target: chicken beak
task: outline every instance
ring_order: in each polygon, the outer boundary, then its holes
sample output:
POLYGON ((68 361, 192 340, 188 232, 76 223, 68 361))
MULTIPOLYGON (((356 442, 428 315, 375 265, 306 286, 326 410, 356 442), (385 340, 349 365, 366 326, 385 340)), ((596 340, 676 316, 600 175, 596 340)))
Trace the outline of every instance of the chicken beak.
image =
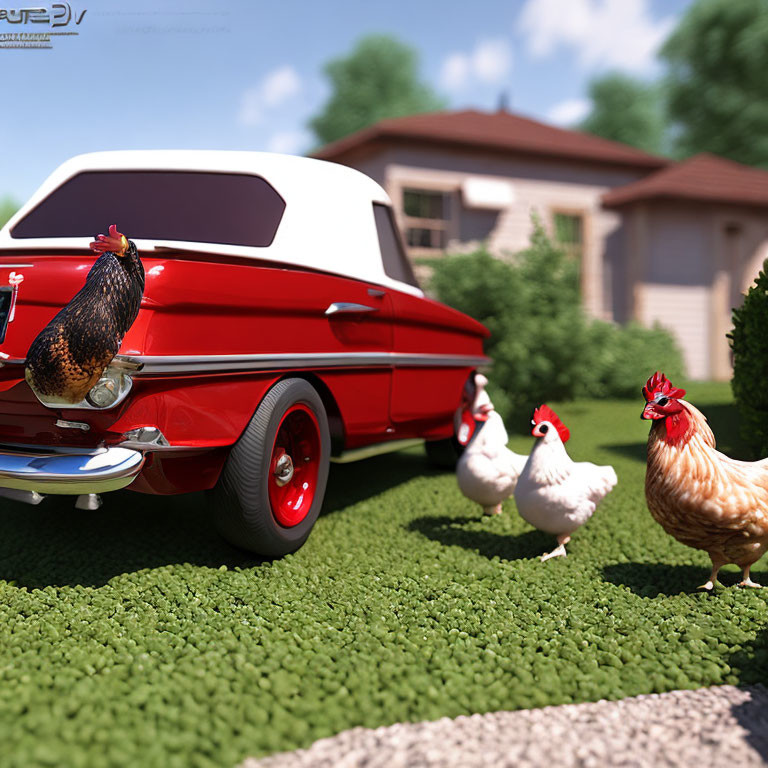
POLYGON ((646 420, 650 420, 654 419, 652 408, 652 403, 646 403, 646 404, 641 414, 641 419, 646 420))

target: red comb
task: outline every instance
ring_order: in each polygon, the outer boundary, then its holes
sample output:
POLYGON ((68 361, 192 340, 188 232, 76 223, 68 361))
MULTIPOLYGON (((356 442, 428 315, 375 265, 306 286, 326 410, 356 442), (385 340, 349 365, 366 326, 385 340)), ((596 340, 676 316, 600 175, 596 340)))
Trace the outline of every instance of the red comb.
POLYGON ((533 419, 534 423, 538 424, 545 421, 551 423, 556 429, 563 443, 567 442, 570 437, 570 431, 562 422, 555 412, 545 404, 534 410, 533 419))
POLYGON ((88 245, 95 253, 113 252, 119 255, 123 255, 128 246, 126 237, 119 232, 114 224, 109 226, 109 237, 102 234, 97 235, 95 240, 88 245))
POLYGON ((674 387, 664 374, 657 371, 654 375, 649 378, 646 384, 643 388, 642 393, 647 402, 652 401, 656 394, 660 393, 669 398, 678 399, 684 397, 687 392, 683 389, 674 387))

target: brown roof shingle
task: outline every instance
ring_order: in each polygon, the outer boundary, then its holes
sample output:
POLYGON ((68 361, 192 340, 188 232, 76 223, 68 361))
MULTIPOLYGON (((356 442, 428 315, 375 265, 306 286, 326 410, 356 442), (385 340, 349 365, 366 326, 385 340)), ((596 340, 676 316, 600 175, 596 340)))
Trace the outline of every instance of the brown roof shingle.
POLYGON ((615 207, 653 198, 667 198, 684 199, 706 202, 734 203, 768 207, 768 172, 751 167, 707 153, 702 153, 680 163, 672 165, 635 182, 614 189, 606 193, 601 200, 606 207, 615 207))
POLYGON ((662 168, 671 161, 626 145, 581 132, 563 129, 503 111, 492 113, 466 110, 454 112, 437 112, 383 120, 367 128, 324 146, 314 152, 312 156, 321 159, 342 162, 348 153, 383 140, 396 140, 425 141, 499 151, 521 153, 647 168, 662 168))

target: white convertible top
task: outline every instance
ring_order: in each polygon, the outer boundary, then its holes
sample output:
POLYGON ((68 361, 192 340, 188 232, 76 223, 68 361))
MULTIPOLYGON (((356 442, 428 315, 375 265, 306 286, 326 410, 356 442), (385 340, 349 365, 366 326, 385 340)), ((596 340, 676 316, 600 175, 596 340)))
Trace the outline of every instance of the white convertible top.
POLYGON ((33 195, 0 231, 0 249, 80 248, 87 250, 92 237, 12 238, 11 228, 52 192, 71 178, 84 171, 117 171, 132 170, 249 173, 262 177, 272 185, 287 204, 273 243, 265 247, 241 246, 183 241, 133 239, 140 251, 150 252, 157 247, 180 247, 205 253, 237 256, 306 267, 392 287, 416 295, 423 295, 418 288, 389 277, 384 271, 372 206, 373 202, 392 205, 388 195, 377 183, 363 173, 339 164, 297 156, 245 151, 171 150, 129 150, 91 153, 75 156, 56 169, 33 195))

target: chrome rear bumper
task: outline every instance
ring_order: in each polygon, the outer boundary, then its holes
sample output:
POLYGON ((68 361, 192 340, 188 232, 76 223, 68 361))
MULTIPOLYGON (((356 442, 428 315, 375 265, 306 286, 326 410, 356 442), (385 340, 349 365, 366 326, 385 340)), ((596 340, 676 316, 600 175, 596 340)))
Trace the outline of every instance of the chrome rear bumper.
POLYGON ((122 447, 112 447, 86 451, 68 450, 64 451, 19 449, 0 446, 0 487, 43 493, 77 495, 112 491, 128 486, 138 474, 145 462, 142 452, 122 447))

